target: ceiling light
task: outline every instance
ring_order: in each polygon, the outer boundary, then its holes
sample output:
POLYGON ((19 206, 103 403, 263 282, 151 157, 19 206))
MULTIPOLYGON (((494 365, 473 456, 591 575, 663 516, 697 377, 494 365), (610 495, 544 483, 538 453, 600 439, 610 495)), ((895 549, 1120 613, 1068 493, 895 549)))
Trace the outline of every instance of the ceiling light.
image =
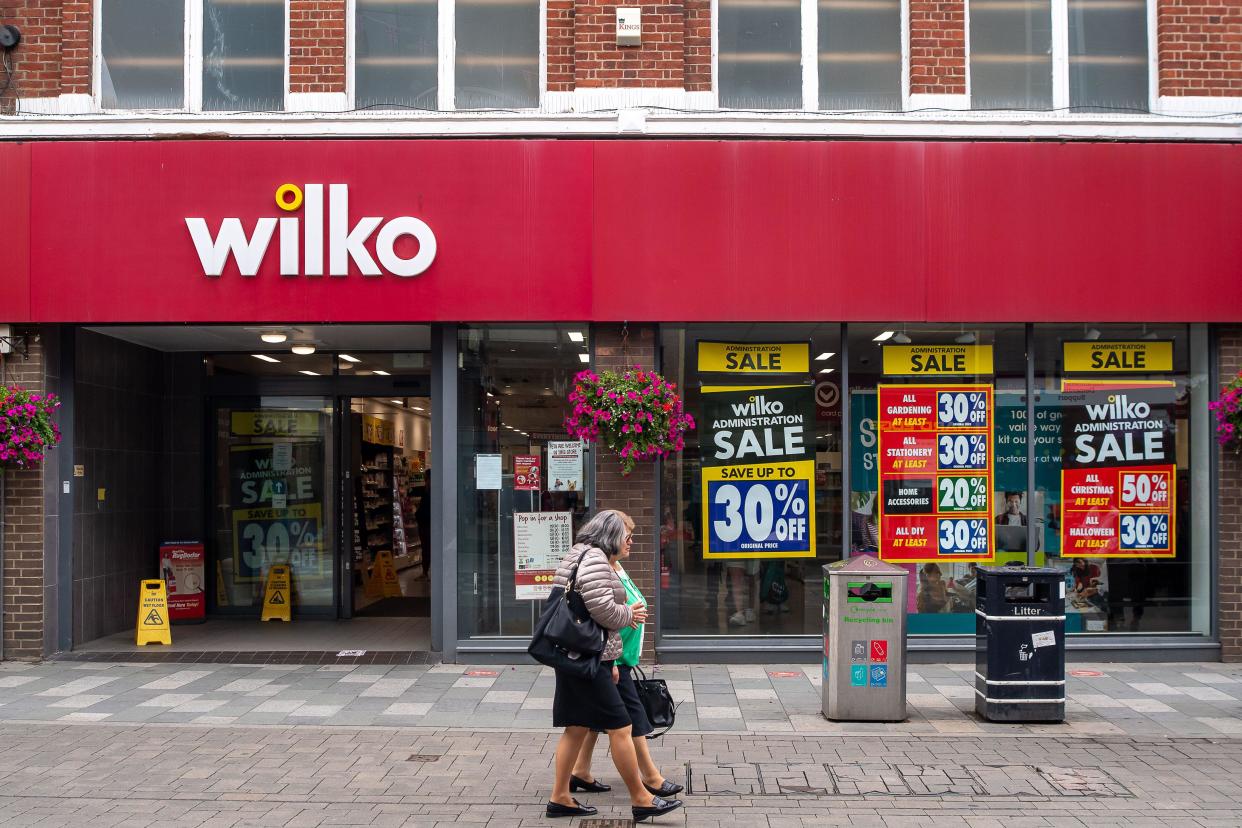
POLYGON ((377 375, 388 376, 389 372, 377 369, 373 372, 373 373, 377 375))
POLYGON ((399 406, 404 406, 404 403, 405 404, 403 400, 395 399, 391 399, 390 402, 399 406))
POLYGON ((1100 339, 1101 333, 1098 329, 1092 328, 1085 333, 1084 338, 1089 341, 1094 341, 1100 339))
POLYGON ((895 331, 883 331, 878 335, 873 338, 873 341, 878 342, 882 342, 887 340, 894 336, 895 331))
POLYGON ((910 337, 903 332, 897 332, 892 338, 892 342, 902 344, 908 344, 912 341, 910 337))
POLYGON ((275 358, 265 354, 252 354, 253 357, 270 363, 277 363, 280 361, 275 358))
POLYGON ((261 333, 261 340, 267 343, 278 344, 285 342, 287 340, 287 336, 285 333, 276 331, 261 333))
POLYGON ((816 361, 823 361, 829 359, 835 355, 835 352, 824 352, 816 357, 816 361))
POLYGON ((832 373, 835 369, 831 367, 827 367, 819 371, 820 374, 827 374, 832 373))
POLYGON ((486 391, 486 396, 490 398, 494 398, 495 395, 490 391, 486 391))
POLYGON ((292 353, 299 355, 307 355, 314 354, 316 349, 314 345, 308 344, 296 344, 291 347, 292 353))
POLYGON ((339 354, 339 358, 348 362, 353 363, 357 363, 361 360, 348 354, 341 353, 343 354, 339 354))
POLYGON ((317 372, 309 370, 300 370, 299 373, 310 376, 320 376, 317 372))
POLYGON ((426 409, 420 406, 410 406, 412 410, 422 412, 426 409))
POLYGON ((954 341, 959 344, 970 344, 976 342, 976 334, 973 332, 965 332, 955 337, 954 341))
POLYGON ((1148 340, 1155 340, 1159 337, 1156 331, 1152 331, 1143 335, 1141 339, 1148 340))
POLYGON ((581 363, 590 363, 590 355, 586 353, 579 353, 578 357, 581 363))
POLYGON ((584 333, 577 331, 569 331, 567 335, 568 335, 569 340, 576 343, 580 343, 584 341, 584 333))

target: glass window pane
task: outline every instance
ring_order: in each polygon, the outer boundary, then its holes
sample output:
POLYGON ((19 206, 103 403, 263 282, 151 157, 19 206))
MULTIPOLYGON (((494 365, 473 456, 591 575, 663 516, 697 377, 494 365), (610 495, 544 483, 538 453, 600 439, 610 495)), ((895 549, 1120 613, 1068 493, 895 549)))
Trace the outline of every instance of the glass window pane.
POLYGON ((516 109, 537 107, 539 103, 539 3, 528 0, 457 0, 456 12, 455 106, 459 109, 484 108, 516 109))
POLYGON ((101 0, 101 78, 102 106, 107 109, 180 108, 184 106, 184 0, 101 0))
POLYGON ((801 25, 799 0, 720 0, 718 15, 719 35, 718 39, 719 101, 722 107, 744 109, 802 109, 801 25))
POLYGON ((855 109, 896 110, 901 108, 901 5, 899 0, 819 0, 819 108, 824 109, 855 109))
MULTIPOLYGON (((1206 578, 1195 578, 1195 571, 1206 572, 1209 538, 1195 536, 1192 492, 1207 469, 1192 468, 1190 421, 1196 389, 1205 387, 1207 376, 1193 374, 1190 365, 1191 338, 1187 325, 1072 325, 1037 325, 1035 342, 1036 418, 1039 433, 1052 441, 1036 453, 1036 492, 1045 504, 1045 520, 1042 526, 1048 564, 1066 569, 1067 633, 1131 633, 1208 632, 1195 626, 1194 613, 1209 601, 1206 578), (1067 494, 1062 486, 1087 484, 1084 474, 1089 467, 1095 477, 1088 482, 1094 487, 1121 488, 1121 473, 1127 465, 1151 469, 1172 465, 1174 479, 1166 481, 1172 494, 1164 503, 1146 510, 1172 516, 1171 539, 1176 550, 1173 557, 1114 557, 1075 554, 1065 543, 1100 544, 1125 529, 1109 507, 1072 499, 1100 493, 1067 494), (1150 340, 1172 341, 1173 370, 1150 373, 1075 373, 1065 371, 1064 342, 1072 341, 1141 343, 1150 340), (1142 459, 1149 450, 1145 441, 1126 440, 1127 423, 1139 404, 1150 405, 1155 418, 1168 417, 1173 427, 1161 442, 1158 463, 1142 459), (1079 451, 1076 435, 1089 435, 1088 444, 1102 451, 1089 462, 1073 462, 1079 451), (1118 434, 1115 452, 1105 455, 1103 434, 1118 434), (1124 397, 1124 406, 1097 407, 1111 398, 1124 397), (1092 383, 1109 383, 1108 390, 1092 391, 1092 383), (1094 414, 1087 410, 1088 403, 1097 406, 1094 414)), ((1149 492, 1161 489, 1159 476, 1144 480, 1149 492)), ((1118 491, 1118 510, 1123 514, 1141 507, 1120 508, 1125 493, 1118 491)), ((1144 516, 1142 531, 1147 532, 1152 524, 1144 516)))
MULTIPOLYGON (((935 383, 992 384, 994 429, 992 452, 994 473, 991 502, 991 532, 996 553, 992 563, 1028 562, 1028 525, 1042 512, 1042 502, 1032 502, 1027 493, 1026 364, 1025 326, 1021 324, 970 326, 935 324, 850 325, 849 327, 851 434, 850 505, 851 555, 878 553, 880 540, 877 501, 879 493, 878 386, 935 383), (953 345, 992 345, 994 373, 933 378, 884 374, 884 348, 888 346, 953 345)), ((910 573, 907 600, 910 635, 974 634, 975 563, 937 561, 900 565, 910 573)))
POLYGON ((1069 69, 1070 101, 1073 108, 1114 110, 1125 109, 1145 112, 1149 109, 1148 88, 1147 9, 1145 0, 1069 0, 1069 69))
POLYGON ((284 109, 285 23, 285 0, 203 0, 203 79, 202 108, 211 111, 279 111, 284 109))
POLYGON ((1050 109, 1052 105, 1051 7, 1049 0, 971 0, 969 5, 970 35, 970 84, 973 109, 1050 109))
POLYGON ((458 488, 458 605, 459 637, 512 636, 528 638, 543 602, 518 598, 515 577, 515 513, 570 512, 574 532, 581 526, 589 508, 590 478, 594 461, 590 448, 582 456, 582 473, 578 479, 556 478, 548 467, 548 443, 569 440, 562 421, 569 411, 565 403, 574 377, 585 365, 578 356, 591 353, 587 325, 526 327, 460 326, 457 448, 458 488), (531 486, 515 480, 519 459, 535 456, 544 466, 543 482, 531 486), (475 474, 500 459, 499 488, 475 474))
MULTIPOLYGON (((842 534, 841 398, 839 381, 840 325, 834 324, 700 325, 683 328, 665 327, 662 332, 662 374, 684 392, 685 410, 696 418, 699 427, 686 435, 685 450, 662 461, 660 505, 661 636, 797 636, 822 634, 822 567, 841 558, 842 534), (713 384, 713 375, 699 375, 696 361, 699 340, 764 343, 810 341, 816 401, 814 427, 815 477, 814 484, 815 558, 704 559, 703 526, 702 440, 711 448, 701 385, 713 384)), ((792 383, 787 375, 760 384, 792 383)))
POLYGON ((438 68, 437 3, 433 0, 357 0, 355 30, 355 104, 357 108, 405 108, 436 109, 438 68))

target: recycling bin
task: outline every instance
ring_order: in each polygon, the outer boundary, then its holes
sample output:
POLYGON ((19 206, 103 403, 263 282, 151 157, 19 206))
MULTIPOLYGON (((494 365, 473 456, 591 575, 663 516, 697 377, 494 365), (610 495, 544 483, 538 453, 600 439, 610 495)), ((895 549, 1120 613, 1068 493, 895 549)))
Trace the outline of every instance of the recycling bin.
POLYGON ((826 718, 838 721, 902 721, 906 719, 906 671, 907 571, 869 556, 861 556, 824 566, 824 645, 822 711, 826 718))
POLYGON ((987 720, 1001 722, 1059 722, 1064 720, 1065 702, 1065 582, 1063 572, 1054 568, 1011 566, 979 567, 976 597, 976 711, 987 720))

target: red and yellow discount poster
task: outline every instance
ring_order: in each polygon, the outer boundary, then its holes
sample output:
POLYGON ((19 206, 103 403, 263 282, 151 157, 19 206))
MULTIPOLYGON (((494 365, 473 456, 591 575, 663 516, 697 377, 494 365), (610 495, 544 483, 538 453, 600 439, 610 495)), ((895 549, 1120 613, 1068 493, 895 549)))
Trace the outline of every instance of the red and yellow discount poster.
POLYGON ((1063 446, 1061 548, 1063 557, 1175 557, 1176 469, 1172 411, 1175 389, 1164 385, 1146 385, 1124 389, 1062 392, 1062 442, 1063 446))
POLYGON ((879 550, 882 561, 912 563, 935 561, 979 562, 992 560, 994 553, 991 503, 993 482, 993 387, 989 384, 931 384, 925 385, 880 385, 878 391, 879 550))

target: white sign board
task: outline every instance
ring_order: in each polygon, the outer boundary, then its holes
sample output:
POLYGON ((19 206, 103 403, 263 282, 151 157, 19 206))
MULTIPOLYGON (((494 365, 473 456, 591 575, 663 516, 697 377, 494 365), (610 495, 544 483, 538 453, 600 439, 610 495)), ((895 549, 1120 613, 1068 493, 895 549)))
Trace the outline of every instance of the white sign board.
POLYGON ((583 478, 583 443, 579 441, 549 441, 548 445, 548 458, 546 476, 549 491, 582 491, 584 487, 583 478))
POLYGON ((514 514, 514 530, 515 592, 518 600, 538 600, 546 598, 550 594, 557 566, 568 553, 572 544, 572 512, 519 512, 514 514))
POLYGON ((500 454, 477 454, 476 459, 476 488, 480 490, 499 490, 502 486, 502 458, 500 454))

